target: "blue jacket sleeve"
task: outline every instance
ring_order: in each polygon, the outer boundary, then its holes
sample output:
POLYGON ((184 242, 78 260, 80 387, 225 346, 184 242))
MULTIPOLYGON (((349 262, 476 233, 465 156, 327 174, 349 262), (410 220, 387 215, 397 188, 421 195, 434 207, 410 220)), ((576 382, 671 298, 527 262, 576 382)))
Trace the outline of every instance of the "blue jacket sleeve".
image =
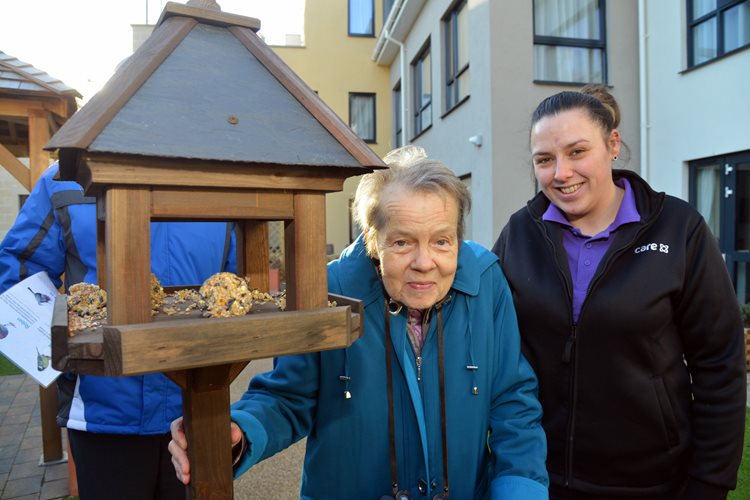
POLYGON ((516 316, 509 287, 498 264, 492 269, 496 294, 494 318, 498 348, 497 372, 494 379, 493 398, 490 418, 491 428, 489 443, 494 460, 494 474, 491 484, 492 499, 515 499, 542 500, 548 498, 548 476, 546 470, 546 438, 541 424, 542 408, 537 398, 538 384, 533 370, 521 352, 520 339, 516 316))
POLYGON ((318 392, 319 353, 278 357, 275 361, 275 370, 254 376, 247 390, 240 400, 232 405, 231 419, 239 425, 248 440, 248 451, 242 456, 235 469, 235 477, 241 475, 256 463, 286 448, 308 434, 312 427, 318 392))
POLYGON ((49 169, 42 177, 33 189, 18 215, 15 222, 8 232, 0 245, 0 293, 29 276, 41 271, 46 271, 56 286, 61 286, 60 277, 64 271, 65 261, 65 247, 62 237, 60 225, 56 219, 49 190, 52 173, 49 169))

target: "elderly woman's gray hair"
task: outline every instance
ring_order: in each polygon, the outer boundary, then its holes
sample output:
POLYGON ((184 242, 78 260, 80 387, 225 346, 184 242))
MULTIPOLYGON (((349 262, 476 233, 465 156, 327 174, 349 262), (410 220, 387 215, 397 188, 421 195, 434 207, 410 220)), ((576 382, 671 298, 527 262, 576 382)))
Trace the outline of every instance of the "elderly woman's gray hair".
POLYGON ((469 213, 471 202, 470 194, 466 186, 444 163, 427 157, 423 148, 411 144, 389 152, 383 159, 389 168, 373 172, 364 176, 359 182, 354 201, 354 218, 365 233, 365 242, 368 255, 377 256, 376 248, 378 232, 385 228, 387 221, 381 205, 381 195, 386 188, 402 188, 408 191, 452 196, 458 207, 458 221, 457 234, 459 239, 463 238, 463 225, 464 216, 469 213))

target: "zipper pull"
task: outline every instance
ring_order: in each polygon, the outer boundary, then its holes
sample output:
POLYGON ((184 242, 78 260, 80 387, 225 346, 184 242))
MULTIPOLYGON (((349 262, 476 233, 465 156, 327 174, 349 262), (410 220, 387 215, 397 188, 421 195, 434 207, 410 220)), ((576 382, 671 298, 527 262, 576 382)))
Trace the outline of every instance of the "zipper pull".
POLYGON ((420 381, 421 381, 421 372, 422 362, 422 358, 421 356, 417 356, 416 358, 417 374, 417 380, 420 381))

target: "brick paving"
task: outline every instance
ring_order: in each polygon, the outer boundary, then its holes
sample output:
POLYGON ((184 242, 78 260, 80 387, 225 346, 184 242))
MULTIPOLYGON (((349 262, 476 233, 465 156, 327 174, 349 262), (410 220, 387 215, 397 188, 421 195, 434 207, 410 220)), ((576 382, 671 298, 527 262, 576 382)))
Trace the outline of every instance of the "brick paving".
MULTIPOLYGON (((35 380, 25 375, 0 376, 0 500, 49 500, 69 497, 68 467, 67 462, 58 462, 47 465, 40 465, 42 452, 42 439, 39 403, 39 386, 35 380)), ((63 447, 65 448, 65 437, 63 433, 63 447)))

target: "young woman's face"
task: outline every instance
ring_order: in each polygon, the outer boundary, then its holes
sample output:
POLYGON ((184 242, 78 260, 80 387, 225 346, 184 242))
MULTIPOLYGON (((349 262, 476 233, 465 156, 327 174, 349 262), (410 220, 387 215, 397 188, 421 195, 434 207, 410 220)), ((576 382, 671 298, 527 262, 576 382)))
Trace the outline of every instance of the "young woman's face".
POLYGON ((457 234, 458 220, 458 206, 452 196, 401 190, 384 193, 381 201, 387 222, 385 228, 378 233, 377 248, 384 286, 391 298, 411 308, 424 309, 431 307, 447 294, 453 282, 457 267, 459 242, 457 234))
POLYGON ((618 154, 620 149, 620 136, 618 130, 613 130, 605 140, 601 127, 591 119, 585 110, 576 109, 543 118, 534 125, 531 132, 531 150, 535 176, 542 190, 549 200, 565 213, 571 224, 586 218, 596 220, 597 216, 607 211, 615 192, 611 169, 612 158, 618 154))

